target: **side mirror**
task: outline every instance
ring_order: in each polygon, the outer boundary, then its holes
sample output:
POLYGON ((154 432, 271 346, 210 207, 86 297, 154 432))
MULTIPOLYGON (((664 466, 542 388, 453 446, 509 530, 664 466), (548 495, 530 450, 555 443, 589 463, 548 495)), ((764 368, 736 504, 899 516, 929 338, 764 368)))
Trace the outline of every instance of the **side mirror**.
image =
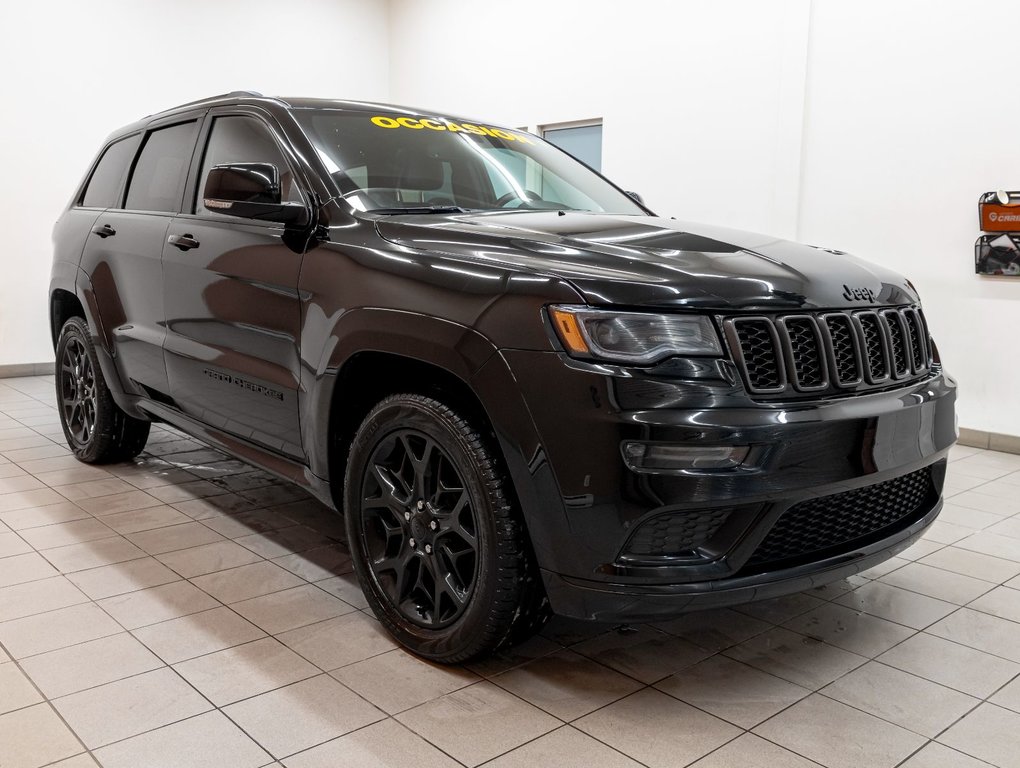
POLYGON ((278 167, 268 163, 237 163, 214 166, 209 172, 203 192, 203 201, 206 208, 234 216, 278 222, 288 224, 303 224, 308 222, 308 211, 302 203, 282 202, 278 167))
POLYGON ((642 205, 644 205, 644 201, 642 197, 639 193, 632 191, 627 191, 626 194, 631 197, 635 200, 642 205))

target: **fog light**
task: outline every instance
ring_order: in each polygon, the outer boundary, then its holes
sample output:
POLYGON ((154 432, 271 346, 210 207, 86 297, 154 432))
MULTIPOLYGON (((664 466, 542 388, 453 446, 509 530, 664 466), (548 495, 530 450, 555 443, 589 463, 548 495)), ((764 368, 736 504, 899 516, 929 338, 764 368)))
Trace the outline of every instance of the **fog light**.
POLYGON ((627 466, 634 471, 681 470, 690 469, 709 470, 728 469, 740 466, 750 451, 750 446, 693 446, 662 443, 646 443, 634 441, 627 441, 622 444, 622 453, 627 466))

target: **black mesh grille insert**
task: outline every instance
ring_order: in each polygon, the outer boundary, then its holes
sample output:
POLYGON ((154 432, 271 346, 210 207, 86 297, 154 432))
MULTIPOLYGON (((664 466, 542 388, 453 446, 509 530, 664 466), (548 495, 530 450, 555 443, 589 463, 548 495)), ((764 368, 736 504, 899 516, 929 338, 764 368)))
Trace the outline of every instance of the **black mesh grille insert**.
POLYGON ((889 377, 889 370, 885 356, 882 340, 882 332, 877 315, 870 313, 862 313, 857 316, 863 333, 865 345, 867 367, 873 380, 880 380, 889 377))
POLYGON ((826 386, 825 362, 819 342, 817 329, 813 320, 807 317, 786 318, 785 325, 790 343, 792 368, 796 378, 796 387, 803 389, 815 389, 826 386))
POLYGON ((890 346, 894 375, 898 378, 902 378, 910 372, 910 367, 907 357, 906 341, 899 313, 894 311, 883 312, 883 317, 888 326, 890 346))
POLYGON ((727 519, 733 510, 728 508, 718 509, 687 511, 677 511, 655 517, 644 523, 634 532, 623 551, 623 556, 662 556, 691 554, 711 537, 727 519))
POLYGON ((846 315, 831 315, 826 318, 826 323, 831 339, 833 356, 837 380, 840 385, 847 386, 860 382, 861 376, 854 339, 854 331, 850 317, 846 315))
POLYGON ((747 376, 752 388, 756 390, 773 390, 781 387, 783 382, 780 368, 781 360, 776 347, 771 325, 768 320, 747 319, 736 323, 741 351, 747 376))
POLYGON ((816 557, 826 551, 845 550, 889 535, 894 527, 907 525, 930 509, 936 497, 930 469, 926 468, 903 476, 867 487, 814 499, 795 505, 782 514, 744 568, 759 568, 763 565, 789 561, 811 555, 816 557))
POLYGON ((922 370, 928 366, 928 360, 926 352, 927 344, 922 341, 925 335, 921 325, 920 316, 915 312, 909 311, 904 314, 904 318, 907 329, 909 341, 913 362, 914 370, 922 370))

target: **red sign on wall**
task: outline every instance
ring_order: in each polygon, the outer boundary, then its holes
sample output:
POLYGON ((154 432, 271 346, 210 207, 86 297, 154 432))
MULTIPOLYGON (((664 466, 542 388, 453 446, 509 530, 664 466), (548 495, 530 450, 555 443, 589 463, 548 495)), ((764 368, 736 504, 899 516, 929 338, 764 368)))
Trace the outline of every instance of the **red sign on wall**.
POLYGON ((1000 192, 985 193, 979 200, 979 225, 981 230, 985 232, 1020 232, 1020 192, 1000 192))

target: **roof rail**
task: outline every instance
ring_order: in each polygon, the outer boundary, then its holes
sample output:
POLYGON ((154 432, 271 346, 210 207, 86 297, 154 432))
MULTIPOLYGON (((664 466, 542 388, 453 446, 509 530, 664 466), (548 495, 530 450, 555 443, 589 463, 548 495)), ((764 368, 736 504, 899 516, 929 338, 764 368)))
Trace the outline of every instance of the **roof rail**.
POLYGON ((171 109, 178 109, 216 100, 230 98, 237 98, 250 97, 265 98, 262 93, 251 90, 238 90, 227 93, 206 97, 179 105, 171 109))
MULTIPOLYGON (((257 98, 268 99, 283 104, 281 100, 275 97, 266 97, 262 93, 252 90, 239 90, 203 98, 175 106, 155 114, 160 115, 195 106, 200 105, 219 100, 235 98, 257 98)), ((147 119, 155 115, 147 115, 144 119, 147 119)))

